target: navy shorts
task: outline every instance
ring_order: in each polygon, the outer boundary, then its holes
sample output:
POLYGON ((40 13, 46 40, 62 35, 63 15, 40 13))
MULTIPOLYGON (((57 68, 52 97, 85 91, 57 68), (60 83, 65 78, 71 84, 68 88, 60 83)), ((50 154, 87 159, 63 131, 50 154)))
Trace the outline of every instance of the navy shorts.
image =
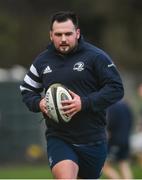
POLYGON ((129 156, 129 145, 127 144, 122 145, 124 144, 120 145, 109 145, 108 148, 108 160, 111 161, 121 161, 127 159, 129 156))
POLYGON ((52 169, 53 166, 57 163, 63 160, 67 160, 65 159, 71 160, 78 164, 79 168, 79 171, 78 176, 81 178, 86 179, 96 179, 100 177, 101 171, 105 161, 107 153, 107 143, 103 141, 99 141, 93 144, 89 144, 85 145, 83 144, 79 145, 75 144, 69 144, 66 142, 62 140, 55 137, 48 137, 47 142, 47 151, 50 168, 52 169))

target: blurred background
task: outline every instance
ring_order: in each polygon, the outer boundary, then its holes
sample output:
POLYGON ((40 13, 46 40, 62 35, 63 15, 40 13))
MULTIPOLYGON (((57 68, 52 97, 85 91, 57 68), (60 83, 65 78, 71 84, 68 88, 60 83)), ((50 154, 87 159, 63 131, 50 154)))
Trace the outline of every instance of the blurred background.
MULTIPOLYGON (((29 166, 34 164, 38 166, 42 165, 45 172, 48 168, 46 154, 46 145, 44 137, 45 129, 44 122, 41 115, 30 112, 28 110, 22 102, 19 86, 27 70, 34 59, 40 52, 44 50, 49 42, 49 23, 50 17, 54 12, 64 10, 71 10, 76 12, 79 17, 81 32, 86 40, 103 49, 110 55, 117 66, 119 70, 124 83, 125 91, 125 97, 133 109, 134 117, 134 121, 131 142, 132 140, 132 160, 134 167, 138 165, 141 170, 142 166, 142 162, 141 158, 142 150, 142 139, 141 135, 138 141, 136 134, 140 135, 142 131, 142 93, 139 93, 138 89, 142 83, 142 0, 87 0, 89 1, 81 0, 59 0, 0 0, 0 178, 16 178, 16 174, 12 176, 7 174, 8 168, 21 165, 29 166), (137 161, 136 152, 139 152, 139 157, 137 161), (2 174, 2 172, 6 172, 6 175, 2 174), (138 150, 136 149, 138 145, 138 150), (137 144, 133 143, 138 142, 137 144)), ((142 173, 135 176, 135 178, 142 177, 142 173)), ((44 178, 43 171, 41 176, 38 178, 44 178)), ((18 178, 24 177, 19 175, 18 178)), ((46 173, 45 177, 48 178, 46 173)))

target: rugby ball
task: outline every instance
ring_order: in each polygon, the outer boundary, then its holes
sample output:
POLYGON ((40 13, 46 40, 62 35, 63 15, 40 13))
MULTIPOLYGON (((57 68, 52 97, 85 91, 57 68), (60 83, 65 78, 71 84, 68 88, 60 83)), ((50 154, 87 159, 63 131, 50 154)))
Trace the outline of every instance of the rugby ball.
POLYGON ((61 101, 64 100, 71 100, 72 98, 70 94, 68 89, 63 85, 58 83, 54 83, 56 84, 52 84, 48 89, 45 96, 46 100, 46 104, 48 112, 48 117, 52 119, 58 123, 61 121, 68 122, 71 120, 71 117, 68 115, 63 114, 63 110, 61 110, 62 106, 61 101))

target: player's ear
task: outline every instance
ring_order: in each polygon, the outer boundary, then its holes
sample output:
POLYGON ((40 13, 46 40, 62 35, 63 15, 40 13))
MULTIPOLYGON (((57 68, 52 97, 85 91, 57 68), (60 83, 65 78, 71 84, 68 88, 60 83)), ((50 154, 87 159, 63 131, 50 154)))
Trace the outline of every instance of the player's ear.
POLYGON ((50 31, 50 39, 52 42, 53 37, 52 39, 52 31, 50 31))
POLYGON ((81 38, 80 37, 80 29, 78 27, 76 31, 77 33, 77 39, 81 38))

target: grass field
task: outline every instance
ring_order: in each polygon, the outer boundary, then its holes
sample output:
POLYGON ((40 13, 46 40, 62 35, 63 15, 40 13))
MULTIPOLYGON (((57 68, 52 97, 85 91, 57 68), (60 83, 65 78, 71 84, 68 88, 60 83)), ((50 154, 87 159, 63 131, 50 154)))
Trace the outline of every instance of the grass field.
MULTIPOLYGON (((5 165, 4 167, 0 166, 0 179, 52 179, 52 177, 49 167, 45 165, 19 165, 11 166, 5 165)), ((139 166, 135 164, 133 164, 132 167, 134 175, 134 179, 142 179, 142 168, 139 166)), ((101 178, 105 178, 103 175, 101 178)))
POLYGON ((52 178, 52 177, 49 167, 45 165, 20 165, 10 166, 6 165, 8 166, 0 167, 0 179, 48 179, 52 178))

